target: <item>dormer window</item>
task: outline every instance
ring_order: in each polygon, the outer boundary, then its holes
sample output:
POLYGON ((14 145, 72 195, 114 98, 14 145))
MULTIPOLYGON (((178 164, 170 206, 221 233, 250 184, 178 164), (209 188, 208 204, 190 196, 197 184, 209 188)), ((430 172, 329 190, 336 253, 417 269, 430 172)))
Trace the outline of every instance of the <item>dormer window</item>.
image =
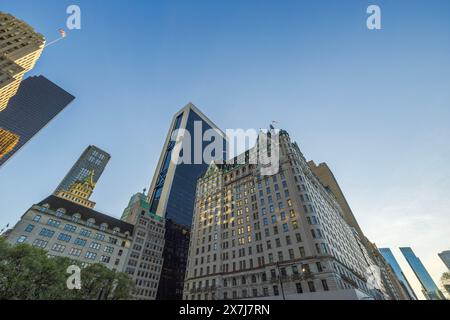
POLYGON ((120 233, 120 228, 117 227, 113 229, 113 233, 116 234, 120 233))
POLYGON ((81 218, 81 215, 77 213, 72 216, 72 221, 75 222, 79 222, 81 218))
POLYGON ((64 216, 65 212, 66 214, 66 210, 62 208, 58 208, 60 209, 57 209, 56 213, 55 213, 57 217, 61 217, 64 216))
POLYGON ((100 230, 102 231, 106 231, 108 227, 109 226, 105 223, 102 223, 100 226, 100 230))
POLYGON ((91 218, 87 220, 86 225, 88 227, 93 227, 95 223, 95 220, 92 218, 91 218))

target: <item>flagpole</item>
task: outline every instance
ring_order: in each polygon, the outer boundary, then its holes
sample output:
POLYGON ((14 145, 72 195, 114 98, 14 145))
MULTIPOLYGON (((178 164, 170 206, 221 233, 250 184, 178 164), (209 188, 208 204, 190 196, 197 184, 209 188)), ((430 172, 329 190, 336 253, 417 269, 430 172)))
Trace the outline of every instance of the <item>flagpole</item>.
POLYGON ((61 37, 57 39, 50 42, 43 47, 45 48, 49 46, 52 45, 57 42, 65 38, 63 37, 61 37))

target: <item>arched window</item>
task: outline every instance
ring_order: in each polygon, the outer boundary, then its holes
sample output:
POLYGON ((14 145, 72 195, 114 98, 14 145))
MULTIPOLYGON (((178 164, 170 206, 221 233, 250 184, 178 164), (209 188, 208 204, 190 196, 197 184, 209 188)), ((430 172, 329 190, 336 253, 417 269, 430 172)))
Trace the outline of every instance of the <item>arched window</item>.
POLYGON ((62 217, 66 212, 67 211, 63 208, 58 208, 60 209, 57 209, 55 214, 56 214, 57 217, 62 217))
POLYGON ((113 233, 116 234, 120 233, 120 228, 116 227, 113 229, 113 233))
POLYGON ((100 230, 102 231, 106 231, 108 227, 108 224, 104 223, 103 222, 100 226, 100 230))
POLYGON ((75 222, 79 222, 81 218, 81 215, 79 213, 75 213, 72 217, 72 221, 75 222))
POLYGON ((88 227, 93 227, 95 223, 95 219, 91 218, 87 220, 86 225, 88 227))

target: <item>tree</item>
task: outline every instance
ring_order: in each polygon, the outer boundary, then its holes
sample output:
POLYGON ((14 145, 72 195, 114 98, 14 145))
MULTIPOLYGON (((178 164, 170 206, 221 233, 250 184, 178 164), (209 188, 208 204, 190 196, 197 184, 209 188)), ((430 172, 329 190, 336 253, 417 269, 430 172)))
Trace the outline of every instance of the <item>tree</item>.
POLYGON ((9 245, 4 239, 0 239, 0 299, 23 300, 55 300, 86 299, 129 299, 134 286, 133 282, 127 274, 110 270, 101 264, 94 264, 82 269, 81 275, 82 290, 68 290, 66 283, 69 274, 66 273, 68 267, 78 263, 70 259, 62 257, 49 257, 46 251, 24 244, 13 246, 9 245))
POLYGON ((442 275, 441 280, 442 285, 444 288, 450 296, 450 272, 446 272, 442 275))

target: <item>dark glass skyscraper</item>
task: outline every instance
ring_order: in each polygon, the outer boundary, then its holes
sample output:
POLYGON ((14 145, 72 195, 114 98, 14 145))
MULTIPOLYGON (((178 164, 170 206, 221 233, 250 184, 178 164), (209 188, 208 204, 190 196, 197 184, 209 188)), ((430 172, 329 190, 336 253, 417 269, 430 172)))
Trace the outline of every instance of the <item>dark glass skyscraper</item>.
MULTIPOLYGON (((203 135, 207 130, 212 129, 221 137, 224 152, 220 154, 213 154, 216 160, 224 160, 226 147, 225 136, 205 115, 192 104, 188 104, 174 116, 149 191, 150 211, 166 218, 166 229, 165 238, 164 261, 158 293, 158 299, 181 299, 189 246, 189 237, 194 209, 197 179, 206 172, 209 163, 204 162, 202 157, 200 162, 195 161, 195 151, 200 151, 202 156, 205 148, 210 142, 203 141, 203 135), (174 151, 176 143, 172 138, 173 133, 180 129, 186 131, 190 134, 191 140, 190 149, 191 163, 176 164, 173 160, 176 155, 174 151)), ((183 150, 180 154, 186 159, 189 151, 183 140, 183 150)))
POLYGON ((103 172, 105 168, 111 157, 108 153, 97 147, 92 145, 87 147, 82 154, 56 189, 55 194, 61 191, 68 191, 71 186, 74 182, 78 180, 82 180, 88 176, 93 171, 93 180, 94 184, 96 184, 103 172))
POLYGON ((444 298, 441 292, 438 288, 419 258, 415 255, 412 249, 408 247, 404 247, 399 249, 400 250, 417 277, 421 284, 423 289, 422 288, 423 293, 428 300, 440 300, 444 299, 444 298))
POLYGON ((379 250, 382 255, 384 258, 389 264, 400 282, 400 283, 405 291, 409 296, 411 300, 417 300, 417 297, 414 292, 403 272, 401 268, 391 250, 392 249, 386 248, 380 248, 379 250))
POLYGON ((73 96, 49 80, 42 76, 34 76, 26 79, 22 82, 16 95, 9 100, 8 106, 4 111, 0 112, 0 167, 8 160, 60 112, 71 102, 75 99, 73 96))

